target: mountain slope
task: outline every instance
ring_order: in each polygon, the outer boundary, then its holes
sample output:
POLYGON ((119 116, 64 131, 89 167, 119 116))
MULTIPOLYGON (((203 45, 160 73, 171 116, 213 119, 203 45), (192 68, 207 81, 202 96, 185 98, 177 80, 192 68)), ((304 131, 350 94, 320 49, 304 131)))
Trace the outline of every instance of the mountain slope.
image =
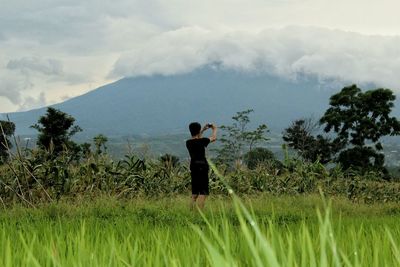
MULTIPOLYGON (((77 124, 84 129, 83 135, 90 137, 96 134, 101 133, 112 136, 135 134, 168 134, 185 132, 190 121, 213 122, 220 124, 229 123, 232 116, 238 111, 251 108, 256 112, 251 117, 254 123, 266 123, 273 131, 280 132, 293 120, 301 117, 314 115, 317 117, 327 108, 330 95, 342 88, 344 84, 334 83, 326 83, 322 86, 316 78, 308 77, 303 77, 294 82, 266 74, 253 74, 231 71, 214 70, 206 68, 191 73, 172 76, 160 76, 125 78, 54 106, 59 109, 70 114, 77 119, 77 124)), ((11 120, 17 124, 17 134, 22 135, 36 133, 28 127, 36 122, 40 115, 44 114, 45 108, 29 111, 9 114, 11 120)))

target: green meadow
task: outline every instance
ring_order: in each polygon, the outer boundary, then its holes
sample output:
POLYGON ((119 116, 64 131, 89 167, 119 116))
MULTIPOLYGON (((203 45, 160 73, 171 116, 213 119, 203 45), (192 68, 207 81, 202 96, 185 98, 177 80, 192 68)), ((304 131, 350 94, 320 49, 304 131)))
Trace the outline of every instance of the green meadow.
POLYGON ((209 199, 203 212, 189 209, 189 197, 180 195, 168 198, 120 200, 104 196, 93 199, 76 199, 62 200, 55 204, 44 204, 33 209, 16 205, 0 211, 0 266, 14 266, 400 266, 400 205, 391 203, 381 204, 358 204, 342 198, 325 199, 318 195, 296 196, 272 196, 264 193, 253 197, 215 196, 209 199))

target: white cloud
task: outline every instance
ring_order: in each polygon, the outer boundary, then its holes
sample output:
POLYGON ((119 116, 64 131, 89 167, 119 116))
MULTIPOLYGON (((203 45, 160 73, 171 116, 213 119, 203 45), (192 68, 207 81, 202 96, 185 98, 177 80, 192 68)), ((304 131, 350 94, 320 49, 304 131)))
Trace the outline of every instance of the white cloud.
POLYGON ((27 79, 21 77, 11 72, 0 72, 0 97, 2 97, 6 99, 10 102, 15 105, 18 105, 22 100, 22 94, 21 96, 22 91, 29 89, 32 86, 27 79))
POLYGON ((24 99, 23 103, 19 105, 19 107, 18 111, 23 111, 38 108, 45 106, 47 104, 46 97, 44 92, 41 92, 38 97, 34 98, 34 97, 29 96, 24 99))
POLYGON ((48 58, 49 59, 44 59, 36 57, 24 57, 19 59, 10 60, 7 65, 7 68, 11 70, 18 70, 24 73, 31 72, 37 72, 46 75, 63 75, 63 68, 62 64, 59 60, 48 58))
POLYGON ((269 29, 258 33, 240 32, 235 31, 227 32, 210 31, 196 27, 186 28, 168 32, 151 39, 140 47, 133 50, 120 57, 116 63, 112 74, 119 76, 131 76, 161 74, 168 75, 188 72, 208 64, 218 63, 223 67, 247 71, 268 72, 288 78, 294 78, 298 73, 313 74, 322 78, 331 77, 354 82, 374 82, 383 86, 389 86, 400 90, 400 37, 391 37, 364 35, 348 32, 308 27, 288 27, 281 29, 269 29))
POLYGON ((169 74, 186 72, 211 62, 217 62, 226 67, 250 70, 270 71, 286 77, 295 77, 297 72, 316 73, 321 76, 335 76, 351 80, 386 82, 387 86, 400 87, 394 74, 399 71, 398 62, 398 39, 394 37, 372 36, 370 34, 391 35, 400 35, 400 21, 397 16, 400 5, 398 0, 241 0, 204 0, 200 1, 182 0, 126 0, 112 1, 90 0, 48 0, 26 1, 22 0, 0 1, 0 41, 1 45, 0 66, 0 112, 17 110, 27 97, 37 98, 40 92, 45 92, 47 101, 53 103, 61 100, 64 95, 78 95, 121 76, 157 73, 169 74), (357 32, 365 35, 334 31, 319 30, 308 26, 357 32), (289 25, 302 26, 293 28, 284 28, 289 25))

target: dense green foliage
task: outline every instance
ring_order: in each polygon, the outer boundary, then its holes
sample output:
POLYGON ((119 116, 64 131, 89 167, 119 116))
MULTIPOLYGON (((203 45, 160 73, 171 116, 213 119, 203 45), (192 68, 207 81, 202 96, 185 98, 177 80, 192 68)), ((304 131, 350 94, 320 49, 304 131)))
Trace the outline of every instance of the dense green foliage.
POLYGON ((69 115, 63 112, 49 106, 45 115, 40 117, 37 124, 30 126, 39 132, 37 144, 40 148, 48 150, 58 154, 67 148, 68 149, 76 150, 77 145, 69 139, 73 136, 73 135, 82 130, 79 126, 76 125, 74 126, 75 119, 69 115))
MULTIPOLYGON (((113 160, 106 155, 93 154, 78 161, 67 150, 54 159, 49 152, 33 151, 20 156, 14 155, 12 160, 6 165, 0 166, 0 198, 7 205, 14 202, 22 202, 30 206, 35 206, 39 203, 56 201, 57 199, 81 196, 94 196, 105 194, 119 198, 156 197, 184 194, 190 192, 190 174, 187 163, 179 163, 160 160, 142 159, 135 155, 131 155, 117 161, 113 160)), ((218 166, 225 178, 226 184, 212 171, 210 175, 210 188, 212 194, 221 195, 228 195, 227 185, 231 186, 237 194, 255 194, 263 192, 280 195, 280 194, 293 195, 319 192, 319 187, 328 194, 347 197, 356 201, 366 202, 385 201, 400 201, 399 188, 400 183, 384 181, 379 173, 369 172, 362 175, 356 173, 344 172, 338 167, 329 171, 320 163, 309 163, 287 158, 280 167, 273 164, 258 164, 255 169, 249 169, 244 166, 239 166, 234 169, 228 169, 223 165, 218 166)))
POLYGON ((261 165, 270 165, 271 168, 274 168, 279 169, 284 166, 276 159, 274 153, 268 149, 262 147, 258 147, 251 150, 244 155, 244 160, 245 164, 248 168, 253 170, 254 169, 261 165))
POLYGON ((331 141, 330 139, 320 134, 314 137, 313 132, 316 130, 317 126, 311 119, 301 119, 293 122, 291 126, 285 129, 283 135, 283 140, 287 143, 289 147, 294 149, 298 152, 301 157, 307 161, 312 162, 318 161, 324 164, 332 162, 334 156, 342 147, 342 143, 338 140, 331 141))
POLYGON ((384 154, 379 152, 383 149, 382 145, 379 141, 381 137, 389 135, 400 135, 400 121, 395 117, 391 117, 390 114, 394 105, 395 95, 391 90, 382 88, 363 92, 355 85, 343 88, 342 91, 334 95, 330 99, 330 107, 321 118, 320 122, 325 125, 324 131, 329 132, 332 130, 337 134, 336 140, 343 145, 343 149, 336 160, 346 169, 352 168, 364 172, 370 170, 376 170, 386 172, 384 165, 384 154))
POLYGON ((345 87, 338 93, 331 96, 330 101, 330 106, 318 122, 323 126, 326 133, 334 132, 333 138, 327 137, 320 134, 314 137, 313 132, 317 126, 308 120, 301 119, 296 121, 288 128, 283 132, 283 140, 287 143, 289 147, 295 149, 303 159, 313 162, 318 161, 325 164, 334 162, 339 163, 344 170, 353 170, 363 173, 370 171, 375 171, 383 173, 386 179, 390 179, 385 164, 383 149, 380 139, 385 136, 400 135, 400 121, 395 117, 389 116, 394 106, 395 94, 389 89, 381 89, 369 90, 364 92, 355 85, 345 87))

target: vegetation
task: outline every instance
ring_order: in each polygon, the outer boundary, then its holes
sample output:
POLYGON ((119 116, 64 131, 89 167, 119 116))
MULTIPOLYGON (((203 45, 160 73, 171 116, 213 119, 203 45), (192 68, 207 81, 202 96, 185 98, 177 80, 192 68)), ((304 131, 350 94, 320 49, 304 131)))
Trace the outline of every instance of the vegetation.
POLYGON ((102 134, 96 135, 93 139, 96 149, 96 151, 95 153, 99 155, 107 152, 107 148, 106 143, 108 142, 108 138, 102 134))
POLYGON ((8 158, 9 154, 8 152, 12 147, 12 143, 9 138, 14 134, 15 130, 15 125, 13 122, 0 120, 0 164, 4 163, 8 158))
POLYGON ((117 161, 107 154, 107 137, 101 134, 93 138, 95 150, 87 143, 77 145, 70 138, 81 129, 74 125, 74 117, 50 107, 34 126, 39 132, 38 147, 33 149, 21 148, 15 137, 16 149, 11 151, 9 138, 13 137, 15 126, 12 122, 0 122, 6 156, 0 166, 0 204, 4 210, 0 214, 0 266, 236 266, 400 266, 399 246, 400 228, 398 221, 400 217, 400 183, 386 179, 379 140, 382 136, 398 134, 398 121, 389 115, 394 98, 387 89, 379 89, 363 93, 355 86, 346 88, 331 98, 331 107, 320 121, 328 132, 333 129, 336 135, 330 139, 321 134, 314 137, 313 125, 310 121, 298 120, 285 131, 284 139, 290 147, 299 151, 300 158, 292 158, 284 146, 285 158, 281 163, 270 150, 260 146, 266 141, 267 125, 260 125, 254 131, 249 130, 251 110, 237 112, 232 126, 225 126, 215 167, 211 161, 210 187, 212 196, 205 211, 191 213, 188 208, 190 183, 188 164, 172 154, 165 154, 157 159, 130 153, 117 161), (341 164, 326 167, 333 159, 341 164), (374 106, 371 101, 376 97, 380 106, 374 106))
MULTIPOLYGON (((49 156, 50 152, 33 151, 26 153, 22 153, 21 157, 14 155, 7 165, 0 166, 0 175, 1 179, 0 196, 2 201, 6 206, 22 202, 30 206, 35 206, 44 202, 52 202, 64 198, 90 196, 95 196, 105 194, 119 198, 126 199, 142 197, 158 197, 185 194, 190 190, 190 175, 187 164, 176 162, 171 158, 164 157, 165 161, 140 158, 135 155, 129 155, 118 161, 113 160, 106 155, 92 155, 77 162, 68 151, 63 152, 56 158, 49 156)), ((329 171, 320 162, 308 163, 294 159, 288 158, 279 166, 268 163, 259 164, 253 169, 249 169, 244 166, 240 166, 233 170, 225 169, 222 164, 217 167, 223 172, 227 184, 239 194, 257 194, 263 192, 279 195, 291 195, 315 193, 321 188, 326 194, 334 196, 343 196, 358 202, 367 202, 400 201, 399 188, 400 183, 384 181, 380 173, 371 171, 363 174, 344 172, 338 167, 329 171)), ((210 184, 212 195, 227 195, 229 191, 213 171, 210 176, 210 184)))
MULTIPOLYGON (((8 149, 11 156, 6 165, 0 166, 0 193, 1 201, 5 206, 21 203, 34 207, 43 203, 50 203, 72 197, 95 196, 104 194, 124 199, 143 197, 159 197, 183 194, 189 191, 190 183, 190 175, 187 163, 180 163, 179 158, 170 154, 165 154, 158 159, 154 159, 132 153, 119 160, 112 159, 107 153, 106 147, 107 137, 99 135, 94 138, 95 152, 91 150, 90 144, 86 143, 78 145, 71 141, 70 137, 81 129, 74 125, 74 118, 50 107, 47 114, 40 118, 35 128, 39 130, 38 149, 21 149, 18 145, 16 153, 8 149)), ((253 132, 249 128, 251 109, 237 113, 233 118, 234 122, 231 126, 223 126, 222 147, 218 150, 217 167, 223 173, 226 183, 222 183, 213 171, 210 177, 210 188, 213 195, 228 195, 228 188, 232 188, 238 195, 263 193, 292 195, 317 193, 320 189, 329 196, 341 196, 359 202, 400 202, 398 191, 400 183, 385 181, 386 175, 381 169, 373 168, 360 171, 356 169, 348 170, 346 165, 340 164, 331 169, 324 166, 332 152, 325 153, 317 147, 331 146, 337 139, 338 144, 346 143, 347 139, 339 136, 332 141, 323 137, 313 137, 311 123, 301 120, 296 122, 286 130, 284 137, 291 147, 298 149, 307 161, 291 158, 287 153, 283 162, 278 161, 268 149, 254 146, 268 140, 264 135, 267 130, 266 125, 260 125, 253 132), (239 164, 232 164, 235 159, 239 164)), ((394 133, 396 121, 388 117, 392 124, 386 127, 394 133)), ((377 141, 385 132, 378 129, 374 134, 377 141)), ((370 155, 363 153, 357 157, 361 159, 370 155)), ((390 111, 390 102, 385 110, 390 111)), ((339 155, 348 155, 343 150, 339 155)), ((327 114, 334 114, 331 108, 327 114)), ((348 136, 343 131, 342 136, 348 136)), ((339 98, 340 94, 332 99, 339 98)))
POLYGON ((297 120, 288 128, 284 131, 283 140, 292 148, 298 151, 301 157, 311 162, 318 161, 325 164, 335 162, 339 164, 345 170, 354 170, 361 173, 364 173, 372 170, 383 173, 385 178, 389 179, 388 171, 385 167, 384 154, 380 152, 384 149, 379 139, 385 136, 400 135, 400 122, 397 118, 389 116, 394 105, 395 96, 391 90, 381 88, 364 92, 355 85, 343 88, 339 93, 333 95, 330 99, 330 106, 318 123, 324 126, 325 133, 334 132, 335 134, 333 140, 320 134, 315 137, 312 133, 317 126, 309 120, 297 120))
POLYGON ((51 107, 49 107, 46 114, 38 119, 38 123, 31 126, 39 132, 37 144, 40 148, 53 152, 57 154, 61 153, 64 149, 64 148, 68 149, 75 148, 76 144, 72 141, 70 139, 73 135, 83 130, 78 126, 74 125, 75 119, 69 115, 63 112, 51 107))
POLYGON ((179 166, 179 158, 177 156, 173 155, 167 153, 160 157, 160 159, 161 163, 165 165, 165 166, 169 166, 175 168, 179 166))
POLYGON ((149 200, 138 199, 134 202, 119 201, 113 198, 105 197, 88 201, 79 199, 42 206, 37 209, 27 209, 16 206, 0 213, 0 266, 219 266, 396 266, 400 264, 399 253, 399 207, 389 204, 376 206, 356 205, 340 198, 333 199, 331 208, 317 196, 299 197, 276 197, 263 195, 240 201, 235 198, 211 199, 204 214, 195 213, 188 211, 186 198, 176 197, 171 199, 149 200))
POLYGON ((258 166, 262 165, 271 164, 271 167, 274 167, 278 169, 282 167, 282 163, 281 163, 276 159, 274 154, 269 149, 261 147, 257 147, 257 148, 251 150, 244 155, 244 160, 245 164, 249 169, 253 170, 257 168, 258 166))
POLYGON ((244 154, 252 150, 256 145, 269 139, 265 137, 265 133, 268 132, 266 124, 259 125, 256 130, 252 131, 248 129, 250 121, 249 114, 253 112, 253 109, 243 111, 237 112, 235 116, 231 117, 234 122, 230 126, 223 125, 220 127, 222 130, 222 136, 218 138, 218 139, 221 144, 220 148, 216 149, 217 155, 217 159, 221 162, 223 162, 227 165, 231 165, 236 162, 242 163, 244 154))
POLYGON ((321 123, 325 124, 325 131, 329 133, 332 129, 337 135, 336 139, 344 146, 337 159, 344 169, 355 168, 361 171, 375 170, 387 172, 384 166, 384 155, 378 152, 383 149, 382 145, 379 141, 381 137, 389 135, 400 135, 400 122, 395 117, 391 117, 390 114, 394 105, 395 95, 391 90, 382 88, 363 92, 355 85, 343 88, 341 92, 330 97, 330 107, 321 119, 321 123), (352 147, 344 147, 350 145, 352 147))
POLYGON ((334 155, 343 147, 342 143, 338 140, 332 141, 328 138, 320 134, 316 136, 312 133, 318 130, 318 124, 311 119, 301 119, 293 122, 291 126, 284 131, 283 136, 283 140, 287 143, 289 147, 295 149, 301 157, 305 160, 309 162, 313 162, 318 161, 325 164, 332 162, 334 155))

